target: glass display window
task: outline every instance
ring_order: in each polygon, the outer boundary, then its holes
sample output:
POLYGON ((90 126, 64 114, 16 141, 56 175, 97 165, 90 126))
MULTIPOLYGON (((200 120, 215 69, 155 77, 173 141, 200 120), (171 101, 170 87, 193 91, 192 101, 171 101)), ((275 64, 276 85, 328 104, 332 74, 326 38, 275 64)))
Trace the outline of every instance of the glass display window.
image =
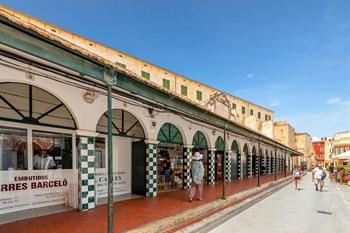
POLYGON ((106 167, 105 163, 106 159, 106 142, 105 138, 96 138, 95 143, 95 168, 104 168, 106 167))
POLYGON ((0 127, 0 170, 4 171, 9 170, 28 170, 27 143, 27 130, 14 128, 0 127))
POLYGON ((157 169, 158 173, 158 191, 168 191, 173 190, 182 189, 183 185, 183 148, 181 145, 169 144, 164 144, 162 143, 158 145, 157 161, 158 167, 157 169))
POLYGON ((72 169, 72 136, 64 134, 47 132, 37 131, 33 131, 32 135, 33 147, 33 169, 36 170, 61 169, 72 169))

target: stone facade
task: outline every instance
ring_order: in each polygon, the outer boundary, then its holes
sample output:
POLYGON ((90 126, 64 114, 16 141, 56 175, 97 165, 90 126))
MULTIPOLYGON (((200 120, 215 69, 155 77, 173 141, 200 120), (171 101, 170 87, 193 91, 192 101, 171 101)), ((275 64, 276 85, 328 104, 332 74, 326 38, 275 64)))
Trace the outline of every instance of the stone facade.
POLYGON ((301 158, 301 162, 303 162, 307 164, 307 168, 310 169, 315 166, 316 166, 316 155, 312 142, 311 136, 307 133, 296 133, 295 136, 296 150, 302 153, 303 153, 303 157, 301 158))
POLYGON ((274 122, 274 130, 273 128, 274 135, 274 139, 279 142, 282 143, 291 148, 296 149, 296 143, 295 145, 296 140, 295 135, 295 129, 286 121, 276 121, 278 122, 274 122))

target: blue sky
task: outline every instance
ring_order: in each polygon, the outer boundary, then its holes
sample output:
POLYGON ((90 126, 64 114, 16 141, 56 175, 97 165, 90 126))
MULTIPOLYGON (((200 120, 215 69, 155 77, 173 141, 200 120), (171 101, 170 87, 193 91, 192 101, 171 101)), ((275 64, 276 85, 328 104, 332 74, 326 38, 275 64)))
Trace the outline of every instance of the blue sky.
POLYGON ((307 132, 314 136, 330 136, 337 132, 350 129, 350 0, 264 0, 217 1, 203 0, 160 0, 78 1, 11 0, 0 2, 9 6, 112 47, 212 86, 271 109, 275 112, 275 119, 286 119, 300 132, 307 132))

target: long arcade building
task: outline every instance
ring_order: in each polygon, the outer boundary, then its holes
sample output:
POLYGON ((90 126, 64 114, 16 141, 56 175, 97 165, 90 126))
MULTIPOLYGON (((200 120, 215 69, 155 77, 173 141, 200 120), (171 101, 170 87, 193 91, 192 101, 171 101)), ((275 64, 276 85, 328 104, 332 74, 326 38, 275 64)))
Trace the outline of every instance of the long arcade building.
POLYGON ((189 167, 193 147, 199 148, 204 155, 206 184, 212 185, 225 179, 229 182, 231 180, 291 170, 292 156, 301 156, 298 152, 267 137, 218 115, 154 85, 108 61, 66 43, 59 42, 45 33, 39 33, 18 20, 15 13, 9 14, 9 10, 0 6, 0 181, 0 215, 22 210, 65 204, 80 210, 88 210, 104 202, 107 196, 107 122, 106 105, 107 101, 105 80, 116 76, 112 98, 114 195, 136 194, 154 197, 159 192, 190 188, 191 182, 189 167), (170 161, 171 174, 166 173, 166 160, 170 161), (225 124, 228 132, 223 135, 225 124))

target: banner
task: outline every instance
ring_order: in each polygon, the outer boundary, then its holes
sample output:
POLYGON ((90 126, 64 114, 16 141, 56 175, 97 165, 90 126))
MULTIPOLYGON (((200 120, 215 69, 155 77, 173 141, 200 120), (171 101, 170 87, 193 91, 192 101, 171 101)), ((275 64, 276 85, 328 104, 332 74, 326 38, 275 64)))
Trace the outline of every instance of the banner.
POLYGON ((76 190, 77 184, 73 182, 75 176, 77 181, 77 174, 72 170, 38 170, 36 171, 0 171, 0 214, 2 214, 22 210, 47 206, 60 204, 64 204, 72 206, 76 206, 77 194, 76 190))

